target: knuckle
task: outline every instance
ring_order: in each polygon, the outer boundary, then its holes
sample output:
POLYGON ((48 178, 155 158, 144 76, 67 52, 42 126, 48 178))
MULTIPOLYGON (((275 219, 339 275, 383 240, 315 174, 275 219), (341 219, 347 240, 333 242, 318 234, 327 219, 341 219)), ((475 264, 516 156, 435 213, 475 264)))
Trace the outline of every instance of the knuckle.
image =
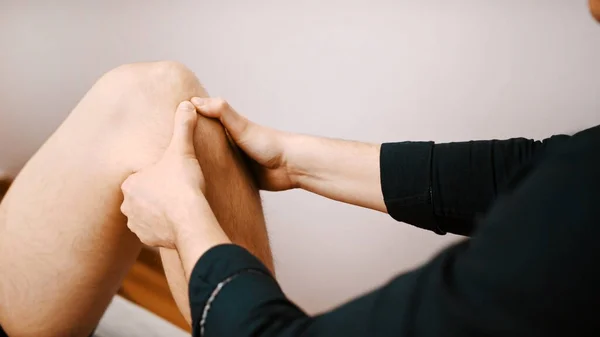
MULTIPOLYGON (((120 209, 121 213, 122 213, 127 216, 128 212, 128 208, 125 202, 124 201, 121 205, 120 209)), ((129 223, 128 224, 129 226, 129 223)))
POLYGON ((224 99, 219 97, 214 99, 215 105, 216 108, 221 111, 229 109, 229 103, 224 99))
POLYGON ((130 186, 130 178, 127 178, 121 185, 121 190, 124 192, 129 192, 130 186))
POLYGON ((139 173, 133 173, 121 184, 121 188, 124 193, 127 194, 131 194, 135 187, 136 183, 139 179, 139 173))

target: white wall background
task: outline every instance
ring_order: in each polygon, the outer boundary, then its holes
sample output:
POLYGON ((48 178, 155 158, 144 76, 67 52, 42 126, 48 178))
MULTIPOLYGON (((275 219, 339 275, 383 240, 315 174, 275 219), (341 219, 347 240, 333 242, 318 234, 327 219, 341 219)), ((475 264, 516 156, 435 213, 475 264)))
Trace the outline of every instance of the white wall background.
MULTIPOLYGON (((0 0, 0 168, 15 173, 58 125, 100 74, 124 62, 169 59, 182 61, 197 73, 211 94, 225 97, 239 110, 255 121, 285 130, 375 142, 399 140, 430 140, 443 141, 524 136, 538 138, 561 132, 569 132, 600 123, 600 28, 588 15, 585 0, 418 0, 206 1, 32 1, 0 0)), ((380 284, 397 273, 414 267, 456 238, 438 236, 397 223, 385 215, 335 203, 301 191, 264 195, 266 211, 281 283, 288 294, 309 312, 321 311, 380 284)))

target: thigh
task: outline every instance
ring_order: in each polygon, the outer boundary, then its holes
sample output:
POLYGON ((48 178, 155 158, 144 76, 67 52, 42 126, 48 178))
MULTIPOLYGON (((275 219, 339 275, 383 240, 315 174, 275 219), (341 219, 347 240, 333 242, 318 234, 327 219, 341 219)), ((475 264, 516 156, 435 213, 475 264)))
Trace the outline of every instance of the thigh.
POLYGON ((0 206, 0 323, 10 335, 21 336, 85 335, 91 332, 139 251, 140 243, 126 227, 126 220, 119 210, 122 199, 120 184, 131 173, 157 160, 167 145, 172 131, 174 107, 182 100, 205 93, 193 74, 178 63, 161 62, 122 66, 104 75, 85 96, 64 122, 23 168, 0 206))

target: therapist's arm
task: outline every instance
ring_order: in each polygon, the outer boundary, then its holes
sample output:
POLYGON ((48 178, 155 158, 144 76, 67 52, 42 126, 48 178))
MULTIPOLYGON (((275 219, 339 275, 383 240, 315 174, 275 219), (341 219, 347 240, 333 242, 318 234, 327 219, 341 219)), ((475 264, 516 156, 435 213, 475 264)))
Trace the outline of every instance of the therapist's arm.
MULTIPOLYGON (((600 296, 600 275, 595 262, 600 258, 597 242, 600 231, 597 221, 596 212, 600 199, 597 191, 600 186, 599 163, 595 142, 561 151, 531 171, 510 195, 498 201, 483 221, 477 236, 447 249, 422 267, 398 277, 383 287, 322 315, 309 316, 285 296, 277 282, 259 260, 240 247, 229 244, 215 246, 202 255, 191 273, 189 289, 194 335, 213 336, 302 337, 369 336, 565 336, 575 331, 596 331, 600 327, 594 309, 600 296)), ((320 275, 309 275, 318 280, 320 275)))
POLYGON ((559 136, 540 141, 521 138, 514 139, 440 144, 429 142, 413 142, 374 144, 289 133, 269 128, 252 122, 238 113, 222 99, 206 98, 193 98, 197 108, 205 116, 219 119, 237 144, 254 162, 255 172, 262 189, 271 190, 284 190, 298 187, 334 200, 389 213, 395 219, 442 234, 446 232, 467 235, 472 234, 477 215, 486 211, 516 172, 544 153, 566 142, 568 136, 559 136))
POLYGON ((442 234, 448 232, 464 235, 472 235, 478 216, 487 211, 500 193, 508 188, 509 182, 521 170, 548 151, 559 148, 568 140, 569 136, 556 136, 540 141, 522 138, 435 144, 431 142, 408 142, 373 144, 293 134, 286 135, 285 144, 286 157, 299 187, 332 199, 389 213, 394 219, 442 234))
POLYGON ((517 183, 524 177, 518 174, 525 171, 545 154, 558 149, 568 141, 569 136, 560 135, 537 141, 523 138, 434 144, 433 142, 412 142, 386 143, 381 146, 380 159, 380 170, 382 194, 387 211, 394 219, 442 234, 447 232, 470 236, 476 227, 477 219, 486 212, 500 194, 510 188, 510 182, 517 183))

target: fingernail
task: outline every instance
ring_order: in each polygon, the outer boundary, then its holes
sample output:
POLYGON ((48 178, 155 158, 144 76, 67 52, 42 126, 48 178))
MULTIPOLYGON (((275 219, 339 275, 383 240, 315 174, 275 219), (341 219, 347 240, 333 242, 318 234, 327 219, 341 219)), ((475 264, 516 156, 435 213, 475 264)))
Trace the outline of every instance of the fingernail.
POLYGON ((191 102, 187 101, 184 101, 179 104, 178 109, 185 110, 195 110, 195 108, 191 102))
POLYGON ((205 99, 199 97, 195 97, 191 99, 191 102, 196 106, 200 106, 204 105, 205 101, 205 99))

